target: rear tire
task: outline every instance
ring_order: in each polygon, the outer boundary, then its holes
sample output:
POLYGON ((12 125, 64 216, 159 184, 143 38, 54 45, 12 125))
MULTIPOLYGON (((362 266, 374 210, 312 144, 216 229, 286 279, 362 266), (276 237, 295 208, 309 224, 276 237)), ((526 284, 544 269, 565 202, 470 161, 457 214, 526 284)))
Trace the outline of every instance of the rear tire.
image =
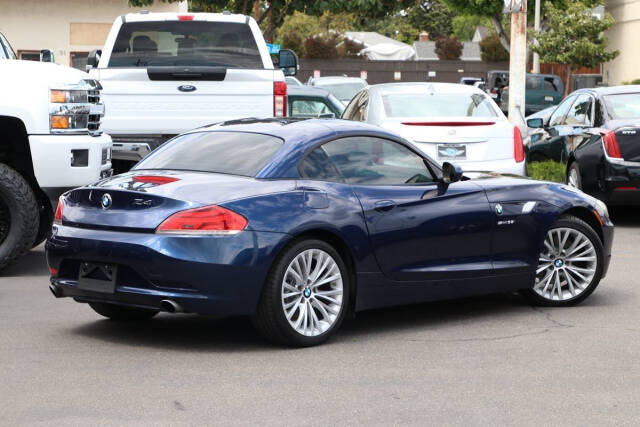
POLYGON ((317 345, 326 341, 341 324, 347 311, 349 294, 349 273, 338 252, 326 242, 314 239, 296 240, 289 244, 276 259, 266 280, 253 322, 254 326, 261 335, 271 342, 290 346, 305 347, 317 345))
POLYGON ((572 187, 582 190, 582 180, 580 171, 578 163, 575 161, 570 164, 570 165, 567 171, 566 184, 572 187))
POLYGON ((131 307, 105 303, 92 302, 88 304, 96 313, 115 321, 141 321, 150 319, 160 312, 155 310, 131 307))
POLYGON ((39 214, 37 201, 33 191, 25 179, 15 169, 0 163, 0 272, 11 263, 28 252, 33 247, 39 227, 39 214))
POLYGON ((523 291, 524 296, 535 305, 555 307, 562 306, 573 306, 583 301, 596 289, 602 276, 604 259, 602 242, 594 230, 585 222, 575 216, 563 216, 555 222, 549 230, 539 257, 539 262, 536 271, 536 279, 532 288, 523 291))

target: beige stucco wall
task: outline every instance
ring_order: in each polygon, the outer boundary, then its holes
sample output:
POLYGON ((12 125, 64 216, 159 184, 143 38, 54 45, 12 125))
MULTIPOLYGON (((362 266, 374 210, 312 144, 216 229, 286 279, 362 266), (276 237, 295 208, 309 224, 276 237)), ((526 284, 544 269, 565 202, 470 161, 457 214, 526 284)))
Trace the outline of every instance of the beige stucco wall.
POLYGON ((605 4, 605 10, 613 16, 616 22, 612 28, 606 32, 610 44, 610 48, 619 50, 620 54, 616 59, 603 65, 604 81, 611 85, 619 85, 624 81, 628 81, 640 78, 640 54, 638 46, 640 42, 640 0, 607 0, 605 4))
POLYGON ((16 52, 20 50, 30 50, 37 51, 47 48, 53 48, 57 64, 70 65, 70 52, 86 52, 92 49, 101 48, 113 21, 120 15, 146 9, 153 12, 187 12, 187 1, 168 3, 156 0, 153 6, 141 8, 133 8, 128 6, 127 0, 0 0, 0 30, 7 38, 16 52))

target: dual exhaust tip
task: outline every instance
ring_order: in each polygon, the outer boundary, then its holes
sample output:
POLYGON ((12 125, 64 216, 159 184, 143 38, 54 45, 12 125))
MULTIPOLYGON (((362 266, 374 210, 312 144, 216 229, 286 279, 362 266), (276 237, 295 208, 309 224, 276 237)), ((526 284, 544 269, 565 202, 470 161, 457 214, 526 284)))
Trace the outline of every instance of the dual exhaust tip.
MULTIPOLYGON (((162 310, 170 313, 179 313, 184 312, 184 308, 177 302, 173 300, 169 299, 164 299, 160 301, 160 306, 162 310)), ((60 298, 63 296, 60 288, 53 283, 48 286, 51 292, 55 298, 60 298)))

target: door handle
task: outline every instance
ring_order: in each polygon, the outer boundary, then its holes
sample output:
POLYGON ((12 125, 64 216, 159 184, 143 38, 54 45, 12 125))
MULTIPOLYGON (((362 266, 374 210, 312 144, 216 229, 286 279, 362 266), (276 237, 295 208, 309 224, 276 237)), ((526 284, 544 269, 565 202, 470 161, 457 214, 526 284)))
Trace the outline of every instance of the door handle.
POLYGON ((383 201, 379 201, 375 202, 374 207, 375 205, 375 210, 381 212, 386 212, 391 210, 396 207, 396 203, 394 201, 390 200, 381 200, 383 201))

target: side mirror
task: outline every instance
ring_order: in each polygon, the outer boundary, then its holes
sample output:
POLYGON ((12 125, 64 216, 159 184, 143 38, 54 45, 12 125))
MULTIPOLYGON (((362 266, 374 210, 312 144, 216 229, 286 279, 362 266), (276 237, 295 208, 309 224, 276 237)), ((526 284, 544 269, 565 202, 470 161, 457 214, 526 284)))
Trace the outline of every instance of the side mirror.
POLYGON ((531 118, 533 119, 528 119, 526 123, 529 128, 533 128, 534 129, 539 128, 543 128, 544 124, 544 122, 542 118, 531 118))
POLYGON ((293 76, 297 74, 298 68, 298 60, 297 56, 294 51, 288 49, 284 49, 279 51, 278 58, 278 67, 281 68, 285 76, 293 76))
POLYGON ((52 49, 42 49, 40 52, 40 62, 46 62, 53 63, 55 62, 54 53, 52 49))
POLYGON ((443 177, 442 178, 443 183, 449 184, 460 181, 463 176, 463 170, 458 166, 454 164, 448 162, 444 162, 442 168, 443 177))
POLYGON ((88 71, 92 69, 97 67, 100 60, 101 55, 102 51, 98 49, 93 49, 88 55, 87 60, 86 71, 88 71))

